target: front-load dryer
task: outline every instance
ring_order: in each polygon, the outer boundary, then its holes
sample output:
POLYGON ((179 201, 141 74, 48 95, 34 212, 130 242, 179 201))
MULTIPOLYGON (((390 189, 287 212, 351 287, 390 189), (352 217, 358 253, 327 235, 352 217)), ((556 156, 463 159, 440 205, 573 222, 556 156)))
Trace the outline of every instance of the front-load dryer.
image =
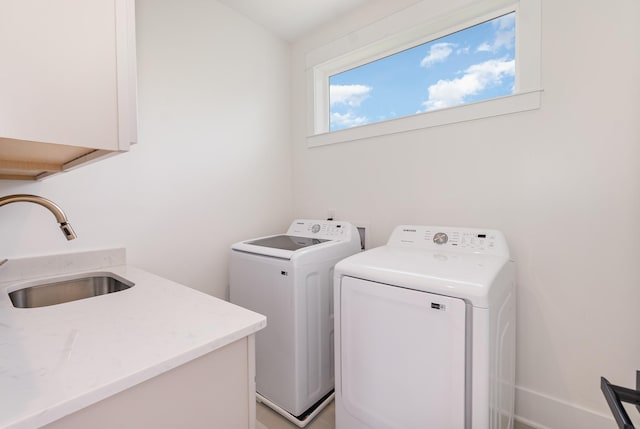
POLYGON ((256 387, 258 399, 275 410, 300 427, 304 427, 333 397, 334 382, 333 279, 334 265, 340 260, 361 251, 360 237, 357 228, 348 222, 313 220, 295 220, 286 233, 244 241, 232 246, 230 262, 230 302, 267 316, 267 327, 256 334, 256 387))
POLYGON ((513 428, 515 363, 515 268, 503 235, 496 230, 402 225, 395 229, 386 245, 347 258, 336 265, 334 285, 336 360, 336 429, 509 429, 513 428))

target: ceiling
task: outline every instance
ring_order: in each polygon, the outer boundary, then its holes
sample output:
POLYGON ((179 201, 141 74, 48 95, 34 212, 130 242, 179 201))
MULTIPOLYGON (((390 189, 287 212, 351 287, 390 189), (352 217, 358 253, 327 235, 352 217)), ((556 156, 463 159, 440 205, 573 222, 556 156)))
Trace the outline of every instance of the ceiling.
POLYGON ((251 19, 285 40, 292 42, 302 37, 314 29, 326 23, 339 16, 368 3, 372 3, 377 0, 218 0, 222 3, 251 19))

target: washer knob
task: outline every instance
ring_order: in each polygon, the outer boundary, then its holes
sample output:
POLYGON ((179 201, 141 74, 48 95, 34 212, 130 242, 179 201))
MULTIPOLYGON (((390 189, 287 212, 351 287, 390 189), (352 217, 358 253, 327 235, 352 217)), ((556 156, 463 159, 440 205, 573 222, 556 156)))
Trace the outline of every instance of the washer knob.
POLYGON ((448 242, 448 238, 447 234, 442 232, 439 232, 434 235, 433 240, 434 243, 440 245, 446 244, 448 242))
POLYGON ((311 229, 311 230, 313 233, 317 233, 319 232, 321 228, 319 224, 314 224, 311 229))

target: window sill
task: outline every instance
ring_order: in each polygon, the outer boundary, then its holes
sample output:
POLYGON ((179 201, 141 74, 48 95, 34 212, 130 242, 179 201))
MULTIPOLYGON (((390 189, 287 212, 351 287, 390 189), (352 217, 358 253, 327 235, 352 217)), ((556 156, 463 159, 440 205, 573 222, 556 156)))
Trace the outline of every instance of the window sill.
POLYGON ((453 107, 375 123, 341 130, 313 135, 307 137, 308 147, 315 147, 376 137, 450 124, 538 109, 541 105, 541 89, 453 107))

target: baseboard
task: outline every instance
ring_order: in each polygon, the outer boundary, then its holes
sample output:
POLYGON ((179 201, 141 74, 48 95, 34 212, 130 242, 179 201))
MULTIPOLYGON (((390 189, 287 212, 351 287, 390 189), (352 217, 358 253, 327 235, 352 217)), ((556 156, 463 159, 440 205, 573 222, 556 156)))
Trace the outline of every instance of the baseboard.
POLYGON ((518 386, 516 390, 516 420, 534 429, 618 429, 612 416, 602 414, 556 398, 518 386))

